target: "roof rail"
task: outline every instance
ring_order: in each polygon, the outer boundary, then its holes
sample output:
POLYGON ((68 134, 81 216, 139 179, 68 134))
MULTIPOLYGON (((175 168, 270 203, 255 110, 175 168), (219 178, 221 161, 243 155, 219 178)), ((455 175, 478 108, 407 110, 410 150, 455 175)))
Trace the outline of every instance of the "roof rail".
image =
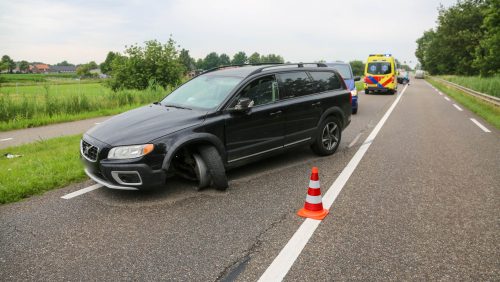
POLYGON ((255 70, 251 73, 248 75, 252 75, 261 72, 266 69, 269 68, 285 66, 296 66, 299 68, 303 68, 305 64, 306 65, 315 65, 318 67, 329 67, 324 63, 285 63, 287 64, 270 65, 264 66, 255 70))
POLYGON ((249 66, 257 66, 261 65, 264 67, 261 67, 255 70, 251 73, 248 75, 252 75, 261 72, 267 68, 286 66, 296 66, 299 68, 303 68, 305 64, 306 65, 315 65, 318 67, 329 67, 324 63, 256 63, 252 64, 247 64, 229 65, 217 66, 219 67, 212 68, 201 73, 202 74, 204 74, 218 70, 227 68, 231 68, 249 66))
POLYGON ((283 63, 254 63, 250 64, 244 64, 228 65, 224 65, 212 68, 202 72, 202 74, 209 73, 207 72, 212 72, 218 70, 228 68, 241 67, 246 66, 250 66, 269 65, 283 65, 283 63))

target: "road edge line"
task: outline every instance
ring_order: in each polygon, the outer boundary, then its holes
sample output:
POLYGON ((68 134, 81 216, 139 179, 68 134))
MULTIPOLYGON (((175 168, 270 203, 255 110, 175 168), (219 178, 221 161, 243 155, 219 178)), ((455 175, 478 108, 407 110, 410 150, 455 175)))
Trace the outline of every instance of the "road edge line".
POLYGON ((491 131, 483 125, 480 122, 473 118, 470 118, 470 120, 486 133, 490 133, 491 131))
POLYGON ((70 199, 86 193, 90 192, 99 188, 104 187, 100 184, 94 184, 94 185, 81 189, 71 193, 65 195, 60 198, 66 199, 70 199))
MULTIPOLYGON (((259 282, 276 281, 282 281, 306 245, 321 222, 320 220, 306 219, 297 230, 270 265, 258 280, 259 282)), ((327 210, 331 206, 365 154, 377 135, 400 100, 408 86, 407 84, 405 87, 381 119, 343 170, 334 182, 329 188, 323 198, 323 205, 327 210)))
POLYGON ((464 110, 456 104, 453 104, 453 105, 457 110, 462 111, 464 110))

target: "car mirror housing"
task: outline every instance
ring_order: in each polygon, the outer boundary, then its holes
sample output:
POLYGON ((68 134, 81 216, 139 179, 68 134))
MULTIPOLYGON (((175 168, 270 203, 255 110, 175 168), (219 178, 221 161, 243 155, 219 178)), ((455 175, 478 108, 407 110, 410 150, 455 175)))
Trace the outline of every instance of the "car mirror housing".
POLYGON ((354 76, 354 81, 360 81, 361 79, 361 77, 359 76, 354 76))
POLYGON ((234 111, 241 112, 245 112, 249 110, 254 105, 254 101, 248 98, 240 98, 237 103, 234 107, 234 111))

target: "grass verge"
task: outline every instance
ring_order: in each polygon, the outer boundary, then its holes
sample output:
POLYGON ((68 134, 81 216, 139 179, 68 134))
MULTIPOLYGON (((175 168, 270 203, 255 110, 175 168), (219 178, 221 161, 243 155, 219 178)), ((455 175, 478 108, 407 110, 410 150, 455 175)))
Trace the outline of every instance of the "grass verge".
POLYGON ((460 85, 483 93, 498 97, 500 97, 500 75, 490 77, 470 76, 443 75, 439 77, 441 78, 460 85))
POLYGON ((0 150, 0 204, 15 202, 27 197, 39 194, 57 188, 63 187, 69 184, 78 182, 87 179, 79 159, 79 142, 81 135, 62 137, 41 141, 35 143, 12 147, 0 150), (8 153, 18 155, 23 155, 21 157, 9 159, 4 156, 8 153))
POLYGON ((355 84, 357 90, 360 91, 364 89, 363 81, 356 81, 355 84))
POLYGON ((153 84, 145 90, 122 90, 115 92, 100 83, 70 84, 55 84, 46 83, 38 85, 13 87, 0 87, 0 131, 4 131, 38 126, 55 123, 79 120, 93 117, 117 114, 128 110, 160 100, 172 91, 171 86, 166 89, 153 84))
POLYGON ((497 107, 489 103, 483 101, 473 96, 467 94, 450 86, 444 84, 436 81, 431 78, 426 78, 426 80, 437 88, 451 97, 456 101, 464 106, 487 121, 498 129, 500 129, 500 108, 497 107))
POLYGON ((141 103, 136 105, 130 105, 112 109, 104 109, 96 111, 86 112, 81 113, 77 114, 59 114, 51 116, 42 116, 35 119, 25 119, 11 120, 3 122, 0 122, 0 131, 6 131, 18 129, 29 128, 65 122, 68 122, 106 116, 114 115, 133 109, 143 106, 141 103))

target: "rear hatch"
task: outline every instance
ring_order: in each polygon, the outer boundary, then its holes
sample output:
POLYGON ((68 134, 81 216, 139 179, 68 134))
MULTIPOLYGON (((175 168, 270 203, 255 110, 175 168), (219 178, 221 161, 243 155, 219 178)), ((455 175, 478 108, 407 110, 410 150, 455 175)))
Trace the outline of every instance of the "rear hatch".
POLYGON ((388 84, 394 81, 394 77, 392 67, 390 62, 382 61, 373 61, 368 63, 366 71, 365 82, 370 87, 386 88, 384 87, 388 84))

